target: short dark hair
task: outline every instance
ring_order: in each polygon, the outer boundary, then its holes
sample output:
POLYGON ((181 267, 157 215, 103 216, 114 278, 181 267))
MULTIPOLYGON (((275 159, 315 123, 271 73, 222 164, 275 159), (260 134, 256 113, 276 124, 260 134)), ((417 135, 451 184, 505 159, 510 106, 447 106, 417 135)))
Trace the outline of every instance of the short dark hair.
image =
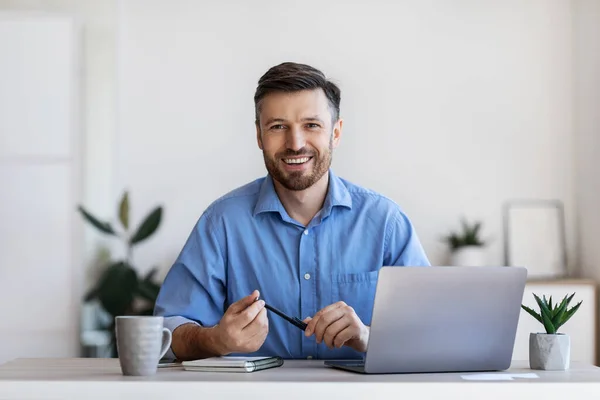
POLYGON ((319 70, 309 65, 291 62, 285 62, 272 67, 259 79, 257 88, 254 97, 256 122, 259 122, 260 104, 263 98, 267 95, 274 92, 294 92, 304 90, 313 90, 319 88, 323 90, 329 102, 333 121, 337 121, 339 117, 340 109, 341 92, 338 86, 327 79, 325 75, 319 70))

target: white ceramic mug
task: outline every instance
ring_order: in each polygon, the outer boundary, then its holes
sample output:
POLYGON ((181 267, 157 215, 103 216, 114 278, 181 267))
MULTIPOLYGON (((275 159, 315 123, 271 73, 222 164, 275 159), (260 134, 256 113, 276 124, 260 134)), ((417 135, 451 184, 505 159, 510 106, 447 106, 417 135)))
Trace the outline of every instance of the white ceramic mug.
POLYGON ((163 326, 163 316, 117 316, 115 329, 118 355, 121 368, 123 375, 140 376, 152 375, 156 373, 159 361, 164 355, 170 347, 172 338, 171 331, 163 326))

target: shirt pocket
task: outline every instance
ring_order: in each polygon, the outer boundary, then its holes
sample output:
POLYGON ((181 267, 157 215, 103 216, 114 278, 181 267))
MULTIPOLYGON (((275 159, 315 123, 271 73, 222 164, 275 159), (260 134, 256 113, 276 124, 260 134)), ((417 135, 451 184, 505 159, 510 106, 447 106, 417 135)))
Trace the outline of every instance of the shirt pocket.
POLYGON ((370 272, 343 274, 334 274, 332 277, 332 286, 331 290, 332 296, 332 304, 341 300, 353 308, 360 319, 366 325, 370 325, 378 275, 378 271, 370 271, 370 272))

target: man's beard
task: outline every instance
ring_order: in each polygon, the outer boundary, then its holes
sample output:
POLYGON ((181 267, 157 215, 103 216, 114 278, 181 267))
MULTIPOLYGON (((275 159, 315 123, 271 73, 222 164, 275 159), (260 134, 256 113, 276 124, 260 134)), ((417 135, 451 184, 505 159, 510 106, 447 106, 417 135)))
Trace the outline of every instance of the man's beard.
POLYGON ((288 150, 282 154, 277 154, 274 159, 267 157, 263 150, 263 156, 267 170, 274 180, 275 180, 288 190, 297 191, 305 190, 313 185, 323 177, 328 171, 332 161, 332 143, 331 140, 327 151, 319 156, 318 154, 310 152, 304 149, 297 151, 288 150), (308 161, 313 163, 312 170, 306 171, 294 171, 290 173, 284 171, 282 167, 279 163, 284 163, 281 159, 290 156, 302 156, 313 157, 308 161))

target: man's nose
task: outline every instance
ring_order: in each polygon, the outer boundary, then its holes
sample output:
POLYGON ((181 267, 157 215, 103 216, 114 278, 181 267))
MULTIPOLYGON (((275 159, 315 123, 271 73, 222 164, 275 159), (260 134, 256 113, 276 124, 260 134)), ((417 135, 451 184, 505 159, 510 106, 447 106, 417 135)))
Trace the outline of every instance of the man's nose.
POLYGON ((304 134, 300 128, 292 127, 288 132, 286 140, 286 147, 294 151, 297 151, 301 149, 305 146, 305 138, 304 134))

